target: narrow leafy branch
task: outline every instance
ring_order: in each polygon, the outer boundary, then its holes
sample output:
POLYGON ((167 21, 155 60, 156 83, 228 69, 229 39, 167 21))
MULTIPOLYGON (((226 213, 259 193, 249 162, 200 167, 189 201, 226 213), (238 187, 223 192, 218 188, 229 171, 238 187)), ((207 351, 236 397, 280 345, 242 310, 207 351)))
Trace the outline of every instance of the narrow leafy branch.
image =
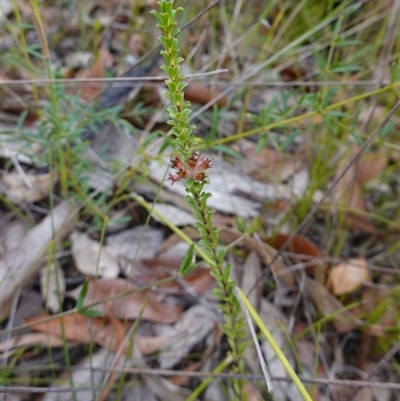
MULTIPOLYGON (((169 175, 169 180, 173 183, 180 181, 184 182, 186 192, 185 201, 193 208, 193 215, 197 221, 195 224, 201 237, 200 244, 209 258, 214 262, 209 266, 218 286, 214 291, 216 298, 220 300, 220 308, 223 314, 224 322, 222 329, 227 338, 230 349, 230 354, 234 362, 231 369, 235 373, 243 373, 245 368, 242 356, 245 347, 244 338, 246 334, 246 325, 241 313, 240 306, 234 294, 235 283, 230 278, 232 266, 229 264, 225 266, 224 260, 226 249, 217 250, 219 242, 218 228, 212 226, 212 217, 215 211, 207 206, 207 201, 213 194, 204 191, 204 185, 208 183, 207 170, 212 167, 211 160, 202 155, 196 150, 197 146, 196 138, 192 133, 196 126, 188 122, 191 113, 190 104, 184 97, 184 89, 187 84, 184 80, 184 76, 180 71, 180 64, 184 59, 178 55, 180 51, 176 36, 180 31, 177 27, 176 15, 182 8, 173 9, 173 1, 162 0, 158 2, 160 11, 152 11, 158 22, 158 26, 164 34, 159 39, 164 48, 161 52, 166 62, 161 68, 168 76, 166 82, 168 89, 166 96, 172 103, 167 109, 171 118, 168 122, 172 127, 170 133, 174 138, 172 142, 175 154, 171 158, 171 167, 176 171, 169 175)), ((243 380, 235 379, 233 383, 232 399, 240 401, 245 399, 243 380)))

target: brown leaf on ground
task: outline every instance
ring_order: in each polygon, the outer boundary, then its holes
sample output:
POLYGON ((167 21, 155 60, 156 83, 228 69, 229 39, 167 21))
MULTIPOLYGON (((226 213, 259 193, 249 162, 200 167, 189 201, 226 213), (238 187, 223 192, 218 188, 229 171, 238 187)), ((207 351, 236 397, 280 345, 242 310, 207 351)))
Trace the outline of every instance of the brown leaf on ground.
POLYGON ((118 233, 108 236, 106 242, 106 249, 113 257, 119 261, 123 272, 129 277, 135 272, 136 266, 138 261, 143 258, 151 258, 155 256, 159 249, 163 240, 163 234, 162 230, 148 226, 143 226, 141 225, 134 228, 122 231, 118 233))
MULTIPOLYGON (((193 214, 182 208, 174 205, 157 202, 154 202, 152 205, 154 211, 169 221, 173 224, 179 227, 184 226, 189 226, 193 225, 196 221, 193 214)), ((158 222, 162 223, 162 220, 155 215, 152 217, 158 222)))
POLYGON ((388 161, 388 154, 380 153, 372 153, 368 154, 364 154, 362 155, 358 164, 357 179, 358 183, 362 185, 366 183, 379 176, 383 172, 387 165, 388 161))
POLYGON ((304 290, 306 294, 314 303, 320 312, 326 317, 331 317, 332 322, 336 329, 340 333, 346 333, 358 327, 363 326, 363 322, 350 312, 346 310, 344 305, 333 295, 328 290, 325 286, 307 276, 305 283, 304 290))
MULTIPOLYGON (((33 346, 37 345, 60 346, 63 344, 63 332, 67 341, 82 343, 88 343, 93 342, 114 352, 118 350, 122 343, 126 332, 126 328, 123 323, 115 320, 111 320, 104 318, 93 318, 77 314, 69 315, 62 317, 55 317, 47 322, 38 322, 50 315, 44 315, 26 318, 27 323, 33 323, 31 329, 40 333, 28 333, 18 337, 14 337, 7 342, 0 343, 0 352, 3 352, 6 347, 11 349, 24 346, 33 346)), ((150 355, 171 343, 179 334, 166 336, 168 335, 150 337, 144 336, 136 336, 136 340, 142 354, 145 355, 150 355)))
POLYGON ((105 246, 92 239, 87 234, 76 231, 70 235, 71 245, 71 250, 76 269, 85 275, 94 276, 100 276, 104 278, 116 278, 119 273, 119 266, 117 261, 107 250, 105 246))
MULTIPOLYGON (((220 339, 222 333, 217 328, 217 326, 214 327, 214 332, 212 336, 212 341, 207 341, 207 348, 202 352, 201 359, 197 361, 193 362, 188 363, 185 359, 185 364, 182 370, 185 372, 191 372, 198 371, 209 359, 211 355, 215 352, 215 348, 220 339)), ((169 381, 176 385, 181 387, 186 386, 191 379, 189 376, 176 375, 169 378, 169 381)))
POLYGON ((227 216, 220 213, 214 213, 212 217, 212 223, 215 225, 223 226, 234 227, 235 225, 235 218, 232 216, 227 216))
POLYGON ((50 317, 46 314, 34 317, 26 318, 26 322, 31 324, 31 330, 58 335, 62 337, 65 333, 65 340, 73 342, 88 343, 93 342, 108 349, 116 351, 120 345, 124 337, 125 331, 122 326, 123 331, 121 334, 121 326, 116 325, 104 318, 95 318, 89 317, 76 313, 62 317, 55 317, 48 321, 44 322, 39 321, 50 317))
POLYGON ((179 337, 179 333, 175 335, 163 335, 151 337, 143 336, 136 336, 136 340, 142 355, 150 355, 156 352, 165 347, 179 337))
MULTIPOLYGON (((321 259, 323 256, 318 247, 306 238, 300 235, 295 235, 291 242, 286 246, 285 251, 300 255, 298 257, 291 256, 295 263, 305 263, 307 267, 307 270, 311 275, 319 280, 324 281, 327 268, 326 262, 319 260, 313 263, 311 258, 321 259), (305 255, 307 257, 302 259, 301 255, 305 255)), ((280 233, 271 238, 267 238, 266 242, 275 248, 280 249, 287 241, 290 235, 287 234, 280 233)))
POLYGON ((0 296, 1 312, 0 321, 7 317, 12 300, 19 287, 25 283, 29 282, 38 272, 41 266, 40 259, 46 251, 50 242, 56 237, 56 242, 63 240, 73 228, 76 223, 71 217, 71 207, 66 201, 55 207, 53 211, 40 223, 28 232, 20 241, 19 247, 10 252, 3 255, 0 261, 0 276, 3 278, 0 283, 0 296))
POLYGON ((3 172, 1 179, 1 181, 5 189, 5 194, 10 201, 16 204, 24 202, 35 202, 43 199, 48 196, 53 187, 58 182, 58 175, 56 172, 41 174, 35 174, 29 173, 25 174, 15 173, 9 173, 3 172))
MULTIPOLYGON (((111 68, 114 63, 114 59, 110 52, 106 48, 105 46, 101 46, 98 54, 95 60, 92 65, 88 68, 80 71, 75 75, 75 78, 83 79, 84 78, 103 78, 105 75, 105 68, 111 68)), ((92 85, 89 83, 84 85, 80 85, 81 91, 81 98, 85 100, 89 100, 93 98, 97 95, 103 90, 102 86, 97 82, 92 85)))
POLYGON ((347 216, 348 221, 351 226, 352 230, 356 231, 360 231, 374 235, 378 234, 378 231, 372 222, 365 216, 349 212, 347 216))
POLYGON ((0 358, 4 358, 7 354, 8 357, 18 352, 18 349, 25 347, 25 348, 38 346, 49 347, 59 347, 63 345, 63 339, 59 335, 51 333, 45 332, 39 333, 27 333, 17 336, 11 337, 10 339, 2 341, 0 344, 0 358))
MULTIPOLYGON (((336 188, 333 192, 333 196, 336 204, 346 208, 358 210, 360 213, 355 212, 350 210, 345 213, 347 219, 353 230, 360 230, 372 234, 377 234, 377 230, 368 218, 364 216, 362 212, 366 212, 366 208, 362 191, 362 186, 370 180, 379 176, 386 166, 388 161, 387 155, 381 154, 363 154, 358 162, 353 164, 341 180, 336 188)), ((354 157, 359 148, 356 148, 345 157, 339 165, 334 178, 336 180, 354 157)))
POLYGON ((20 246, 21 239, 25 236, 29 228, 28 224, 19 218, 15 218, 13 213, 0 210, 0 220, 1 224, 0 239, 0 244, 2 253, 5 254, 12 252, 20 246))
MULTIPOLYGON (((262 269, 260 257, 257 251, 253 250, 247 256, 243 266, 241 277, 241 282, 238 281, 238 287, 240 282, 240 287, 247 296, 249 301, 256 311, 256 312, 260 312, 260 303, 262 296, 262 292, 265 286, 264 281, 259 279, 262 277, 262 269)), ((254 346, 249 346, 244 349, 243 358, 247 365, 253 373, 257 373, 259 366, 256 350, 254 346)), ((250 330, 246 325, 246 337, 250 339, 250 330)))
POLYGON ((139 58, 143 48, 143 42, 142 35, 141 35, 137 33, 133 33, 130 38, 129 41, 129 49, 132 55, 136 57, 137 58, 139 58))
POLYGON ((241 284, 240 286, 242 290, 248 297, 248 299, 257 312, 258 311, 264 285, 263 281, 259 279, 262 275, 262 270, 260 257, 256 250, 252 250, 248 255, 244 263, 242 274, 241 284))
POLYGON ((57 260, 52 263, 41 269, 40 279, 41 293, 46 305, 45 307, 53 313, 59 312, 63 302, 65 294, 66 288, 66 284, 64 275, 64 271, 59 264, 57 260))
POLYGON ((353 292, 358 288, 366 281, 370 281, 371 279, 369 270, 367 266, 367 262, 365 258, 359 258, 355 259, 351 259, 347 262, 341 263, 331 268, 328 279, 328 286, 333 294, 337 296, 353 292))
MULTIPOLYGON (((152 291, 148 290, 142 290, 129 281, 124 279, 117 278, 115 279, 102 279, 95 281, 89 281, 88 291, 84 301, 84 307, 100 301, 101 303, 92 307, 93 310, 97 310, 107 316, 124 319, 137 319, 140 315, 143 319, 156 322, 170 324, 176 322, 180 317, 183 311, 181 305, 167 305, 158 300, 152 291), (105 298, 117 297, 115 299, 106 302, 105 298)), ((83 286, 81 286, 66 294, 77 300, 83 286)))
MULTIPOLYGON (((34 102, 32 98, 32 86, 28 84, 20 85, 12 85, 11 83, 10 87, 12 94, 8 91, 4 90, 1 87, 0 90, 1 103, 0 108, 1 110, 12 114, 16 116, 20 116, 22 112, 28 112, 24 121, 24 125, 30 125, 36 121, 38 117, 37 111, 35 113, 36 107, 31 107, 27 108, 27 103, 29 103, 33 106, 32 103, 34 102)), ((16 79, 21 77, 8 76, 0 71, 0 82, 2 82, 16 79)), ((1 119, 4 121, 4 118, 1 119)))
MULTIPOLYGON (((191 102, 196 104, 205 105, 219 95, 221 91, 211 89, 202 84, 193 82, 188 84, 184 90, 185 99, 191 102)), ((220 107, 224 107, 227 103, 227 98, 224 96, 215 103, 220 107)))
POLYGON ((176 323, 174 327, 177 333, 181 333, 179 338, 173 340, 167 350, 159 355, 158 359, 161 369, 170 369, 181 361, 190 351, 194 346, 203 341, 210 335, 212 334, 214 328, 217 323, 217 315, 202 305, 195 305, 188 309, 176 323))
POLYGON ((246 163, 251 162, 255 167, 250 170, 249 174, 254 178, 261 181, 283 182, 290 178, 304 166, 305 162, 305 158, 301 151, 294 154, 288 154, 284 155, 276 150, 265 147, 258 153, 255 153, 256 145, 251 144, 246 146, 244 153, 246 159, 246 163))
MULTIPOLYGON (((175 275, 178 271, 182 261, 182 258, 165 257, 161 256, 161 257, 141 259, 141 263, 147 268, 148 275, 144 272, 139 273, 132 276, 134 279, 138 279, 149 284, 158 280, 175 275)), ((198 267, 185 276, 183 279, 197 294, 202 294, 209 286, 213 281, 213 279, 208 268, 198 267)), ((160 289, 164 287, 181 289, 181 286, 175 281, 171 281, 171 282, 160 285, 160 289)))
POLYGON ((202 294, 208 289, 210 284, 214 281, 210 273, 210 269, 208 268, 198 267, 185 276, 184 281, 198 294, 202 294))

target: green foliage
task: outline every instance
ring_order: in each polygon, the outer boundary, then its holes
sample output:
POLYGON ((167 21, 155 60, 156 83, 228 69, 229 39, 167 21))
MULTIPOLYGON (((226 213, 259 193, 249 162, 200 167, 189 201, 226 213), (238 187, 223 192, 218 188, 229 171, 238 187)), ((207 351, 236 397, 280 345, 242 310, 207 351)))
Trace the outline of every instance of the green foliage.
POLYGON ((184 276, 190 272, 194 267, 193 259, 194 253, 194 244, 190 245, 189 249, 181 263, 179 270, 179 275, 184 276))
POLYGON ((184 76, 180 72, 180 64, 184 59, 178 56, 180 50, 178 46, 178 41, 176 37, 180 31, 176 26, 176 14, 184 10, 181 8, 173 9, 173 2, 165 1, 158 2, 160 8, 160 12, 154 10, 151 12, 156 18, 158 22, 157 26, 161 29, 164 35, 158 38, 164 48, 161 52, 166 62, 161 68, 165 71, 169 78, 165 81, 169 90, 165 96, 171 101, 172 105, 167 109, 171 118, 168 122, 172 127, 170 133, 176 137, 172 142, 183 157, 188 157, 195 150, 196 146, 195 137, 191 135, 196 126, 189 124, 189 117, 191 113, 190 102, 184 100, 184 89, 187 84, 184 80, 184 76))

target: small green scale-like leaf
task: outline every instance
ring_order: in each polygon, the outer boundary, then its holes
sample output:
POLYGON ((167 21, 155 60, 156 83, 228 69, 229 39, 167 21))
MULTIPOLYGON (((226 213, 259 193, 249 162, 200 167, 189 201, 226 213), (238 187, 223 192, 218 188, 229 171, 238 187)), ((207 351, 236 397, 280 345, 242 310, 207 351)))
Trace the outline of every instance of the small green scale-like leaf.
POLYGON ((179 275, 184 276, 194 269, 195 265, 193 260, 194 250, 194 246, 195 245, 191 244, 186 254, 181 263, 179 270, 179 275))
POLYGON ((212 250, 208 247, 204 247, 204 249, 203 249, 205 254, 211 259, 213 259, 214 255, 212 250))
MULTIPOLYGON (((188 192, 189 191, 193 188, 193 182, 194 182, 192 178, 188 179, 185 183, 185 188, 188 192)), ((190 203, 187 200, 187 198, 190 198, 191 200, 193 199, 189 196, 185 196, 184 198, 186 202, 186 203, 190 203)))
MULTIPOLYGON (((199 183, 198 181, 194 181, 193 187, 193 191, 192 191, 195 197, 195 194, 197 194, 201 192, 201 187, 199 187, 199 183)), ((196 208, 198 207, 196 203, 196 208)))
POLYGON ((79 312, 78 313, 85 316, 90 317, 101 317, 105 316, 99 311, 87 309, 81 309, 77 311, 79 312))
POLYGON ((203 216, 202 215, 200 211, 196 208, 195 209, 194 207, 193 214, 195 218, 196 219, 200 221, 202 221, 203 216))
POLYGON ((81 308, 82 309, 84 301, 85 298, 88 290, 89 283, 90 282, 86 279, 83 284, 82 288, 78 297, 76 305, 76 308, 79 312, 81 308))
MULTIPOLYGON (((184 198, 185 202, 189 204, 190 206, 194 207, 196 205, 195 201, 191 195, 186 195, 184 198)), ((193 185, 193 180, 188 180, 187 182, 191 181, 191 188, 193 185)))
MULTIPOLYGON (((225 324, 223 326, 223 330, 226 335, 228 339, 228 344, 230 338, 234 337, 235 333, 235 332, 229 325, 225 324)), ((234 341, 232 341, 232 342, 235 347, 234 341)), ((231 347, 233 346, 230 343, 231 347)))
POLYGON ((219 241, 219 236, 218 231, 214 231, 214 229, 211 235, 212 235, 212 241, 214 246, 217 246, 219 241))
POLYGON ((230 276, 232 268, 232 265, 230 264, 228 264, 225 269, 223 273, 223 280, 228 281, 229 281, 230 276))
POLYGON ((218 254, 217 258, 218 256, 218 261, 221 265, 222 263, 223 262, 227 252, 227 249, 225 248, 223 248, 219 250, 218 254))
POLYGON ((222 289, 218 288, 213 288, 212 292, 213 294, 216 298, 221 299, 225 297, 225 293, 222 289))
POLYGON ((221 275, 220 275, 219 271, 215 269, 216 270, 211 270, 210 273, 211 276, 216 279, 217 283, 219 283, 221 275))

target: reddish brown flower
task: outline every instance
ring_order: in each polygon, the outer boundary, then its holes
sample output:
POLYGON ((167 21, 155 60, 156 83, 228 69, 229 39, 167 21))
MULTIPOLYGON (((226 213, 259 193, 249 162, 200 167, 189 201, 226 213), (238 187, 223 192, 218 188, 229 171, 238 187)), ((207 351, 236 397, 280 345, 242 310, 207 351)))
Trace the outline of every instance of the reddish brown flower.
POLYGON ((193 151, 191 155, 188 159, 188 167, 192 169, 194 169, 196 167, 200 154, 198 151, 193 151))
POLYGON ((179 155, 173 156, 171 157, 170 162, 170 166, 178 172, 175 174, 169 174, 169 178, 172 182, 172 184, 175 182, 191 178, 196 181, 203 181, 207 176, 205 170, 212 167, 211 163, 212 159, 208 159, 203 156, 197 151, 193 151, 186 161, 182 161, 179 155))
POLYGON ((185 167, 183 162, 181 160, 179 156, 172 156, 170 160, 170 163, 171 167, 176 169, 179 170, 185 167))
POLYGON ((171 175, 173 174, 169 174, 168 180, 169 179, 171 181, 171 185, 172 185, 176 182, 181 180, 181 177, 177 174, 171 175))
POLYGON ((209 159, 204 157, 205 156, 200 156, 197 163, 197 168, 202 171, 203 171, 209 168, 213 168, 212 167, 211 163, 213 159, 209 159))
POLYGON ((194 172, 193 175, 193 179, 197 181, 202 181, 206 178, 206 174, 203 172, 194 172))
POLYGON ((186 179, 190 178, 190 174, 187 170, 182 168, 182 169, 179 170, 178 174, 181 179, 186 179))

